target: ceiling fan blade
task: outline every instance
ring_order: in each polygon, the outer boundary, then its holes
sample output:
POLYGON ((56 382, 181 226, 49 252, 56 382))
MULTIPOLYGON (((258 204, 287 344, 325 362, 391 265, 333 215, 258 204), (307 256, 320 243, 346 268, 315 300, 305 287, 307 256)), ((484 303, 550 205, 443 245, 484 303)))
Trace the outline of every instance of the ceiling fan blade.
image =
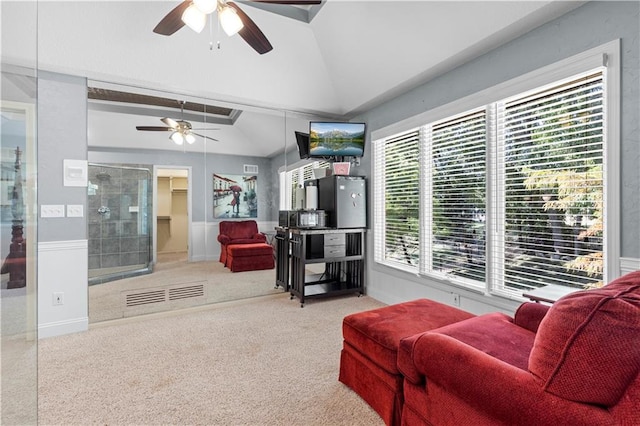
POLYGON ((138 130, 145 131, 172 131, 176 129, 170 127, 152 126, 136 126, 137 131, 138 130))
POLYGON ((240 9, 240 7, 233 2, 229 1, 228 0, 227 5, 234 8, 244 25, 244 27, 239 31, 239 35, 255 50, 260 54, 264 54, 274 49, 262 31, 258 27, 253 20, 240 9))
POLYGON ((322 3, 322 1, 320 0, 252 0, 253 2, 264 3, 274 4, 295 5, 317 5, 322 3))
POLYGON ((191 134, 201 137, 205 139, 207 139, 212 140, 217 142, 219 140, 210 137, 193 132, 191 132, 191 134))
POLYGON ((170 118, 165 117, 160 120, 168 126, 174 129, 178 128, 178 122, 170 118))
POLYGON ((191 0, 185 0, 168 13, 156 26, 153 31, 155 33, 167 36, 171 35, 180 29, 185 25, 181 18, 184 11, 189 7, 192 2, 191 0))

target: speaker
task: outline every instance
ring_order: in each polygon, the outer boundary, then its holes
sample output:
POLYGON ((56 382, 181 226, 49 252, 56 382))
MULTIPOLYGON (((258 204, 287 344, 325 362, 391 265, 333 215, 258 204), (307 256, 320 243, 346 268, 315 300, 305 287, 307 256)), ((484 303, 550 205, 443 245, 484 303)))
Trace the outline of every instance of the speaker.
POLYGON ((296 140, 299 152, 300 158, 305 159, 309 158, 310 153, 309 152, 310 148, 309 143, 309 134, 304 133, 295 131, 296 140))

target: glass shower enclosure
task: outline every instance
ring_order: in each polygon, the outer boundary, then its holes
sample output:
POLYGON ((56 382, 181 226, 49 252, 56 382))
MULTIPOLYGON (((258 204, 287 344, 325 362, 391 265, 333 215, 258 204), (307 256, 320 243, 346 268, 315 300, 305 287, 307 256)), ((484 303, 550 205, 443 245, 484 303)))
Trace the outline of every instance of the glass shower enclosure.
POLYGON ((88 189, 88 248, 89 286, 152 272, 152 194, 152 166, 138 165, 106 164, 89 163, 88 174, 89 178, 88 189))

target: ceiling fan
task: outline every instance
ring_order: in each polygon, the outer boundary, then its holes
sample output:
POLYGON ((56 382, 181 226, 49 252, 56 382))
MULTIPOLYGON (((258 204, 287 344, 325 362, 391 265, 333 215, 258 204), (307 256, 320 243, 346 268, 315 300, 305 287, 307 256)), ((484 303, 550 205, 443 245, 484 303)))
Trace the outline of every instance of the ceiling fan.
MULTIPOLYGON (((226 33, 231 36, 237 33, 255 50, 260 54, 264 54, 274 49, 266 37, 251 18, 243 12, 237 4, 231 1, 223 0, 184 0, 161 20, 154 29, 155 33, 168 36, 174 33, 186 25, 198 33, 202 31, 206 23, 207 15, 217 11, 220 23, 226 33)), ((292 5, 314 5, 321 4, 321 0, 252 0, 261 3, 292 5)))
MULTIPOLYGON (((175 120, 166 117, 161 119, 162 122, 166 124, 166 126, 136 126, 136 129, 140 131, 171 131, 170 139, 178 145, 183 145, 185 141, 189 144, 192 144, 196 141, 195 136, 197 136, 215 141, 219 140, 193 132, 193 130, 220 130, 216 128, 204 129, 194 129, 189 121, 182 120, 175 120)), ((181 106, 181 115, 184 116, 184 107, 185 101, 179 101, 181 106)))

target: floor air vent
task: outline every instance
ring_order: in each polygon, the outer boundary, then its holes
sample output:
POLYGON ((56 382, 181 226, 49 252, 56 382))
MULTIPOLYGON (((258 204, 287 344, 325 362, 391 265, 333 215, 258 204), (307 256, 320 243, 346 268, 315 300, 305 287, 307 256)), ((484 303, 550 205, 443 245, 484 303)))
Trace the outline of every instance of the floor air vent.
POLYGON ((197 284, 199 285, 194 285, 176 288, 170 288, 168 296, 169 296, 169 300, 175 300, 187 298, 198 297, 204 296, 204 288, 203 284, 197 284))
POLYGON ((132 292, 125 294, 125 304, 127 308, 153 304, 165 303, 184 299, 197 298, 204 298, 204 283, 192 284, 177 286, 168 288, 143 290, 132 292))
POLYGON ((165 300, 165 290, 153 290, 149 291, 127 294, 126 297, 126 306, 128 307, 164 302, 165 300))

